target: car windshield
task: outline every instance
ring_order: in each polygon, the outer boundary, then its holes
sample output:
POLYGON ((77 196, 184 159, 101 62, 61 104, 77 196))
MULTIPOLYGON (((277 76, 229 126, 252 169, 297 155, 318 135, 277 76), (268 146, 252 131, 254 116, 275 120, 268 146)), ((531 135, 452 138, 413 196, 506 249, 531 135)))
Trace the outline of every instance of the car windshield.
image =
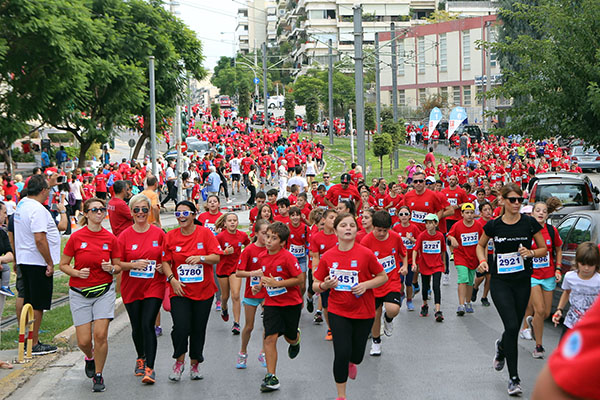
POLYGON ((591 147, 585 148, 582 146, 577 146, 573 148, 573 155, 587 155, 592 156, 596 155, 596 156, 600 155, 598 151, 591 147))
POLYGON ((562 202, 563 206, 584 206, 589 205, 588 197, 586 193, 585 184, 560 184, 555 184, 538 186, 536 201, 545 201, 551 197, 557 197, 562 202))

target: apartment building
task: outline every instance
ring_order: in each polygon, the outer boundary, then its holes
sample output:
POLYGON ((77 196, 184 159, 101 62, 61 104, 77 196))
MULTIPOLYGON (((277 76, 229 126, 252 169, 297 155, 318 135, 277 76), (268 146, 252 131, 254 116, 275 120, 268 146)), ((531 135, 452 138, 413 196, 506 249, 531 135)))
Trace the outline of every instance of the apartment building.
POLYGON ((260 50, 262 43, 266 42, 269 47, 277 46, 277 35, 278 5, 276 1, 264 0, 247 0, 247 5, 238 8, 236 33, 236 37, 239 48, 238 51, 244 54, 253 53, 256 49, 260 50))

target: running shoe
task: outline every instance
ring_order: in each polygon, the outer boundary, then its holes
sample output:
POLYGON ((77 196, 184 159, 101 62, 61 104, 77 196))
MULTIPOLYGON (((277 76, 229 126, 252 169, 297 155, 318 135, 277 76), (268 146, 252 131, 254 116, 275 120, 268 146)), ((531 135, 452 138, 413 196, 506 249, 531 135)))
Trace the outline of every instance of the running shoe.
POLYGON ((434 314, 436 322, 443 322, 444 319, 443 314, 441 311, 438 311, 434 314))
POLYGON ((357 375, 357 368, 356 364, 350 362, 349 364, 348 371, 348 377, 353 380, 356 379, 357 375))
POLYGON ((413 287, 413 296, 414 296, 418 293, 420 292, 420 286, 418 284, 414 284, 412 285, 413 287))
POLYGON ((229 317, 228 310, 223 308, 222 310, 221 308, 221 317, 226 323, 229 319, 229 317))
POLYGON ((215 305, 215 311, 217 311, 217 312, 221 311, 221 302, 220 300, 216 300, 215 305))
POLYGON ((442 281, 443 286, 448 286, 450 282, 449 275, 450 274, 443 274, 442 281))
POLYGON ((85 363, 85 373, 88 378, 93 378, 95 374, 95 361, 93 358, 91 359, 86 358, 88 357, 84 357, 85 363))
POLYGON ((280 384, 278 378, 273 374, 271 374, 267 373, 261 384, 261 389, 260 387, 261 392, 269 392, 277 390, 280 388, 280 384))
POLYGON ((495 354, 493 362, 493 366, 496 371, 500 371, 504 368, 505 362, 505 356, 500 347, 500 339, 495 340, 495 354))
POLYGON ((464 316, 465 312, 465 306, 461 305, 459 305, 457 309, 457 313, 456 311, 457 316, 464 316))
POLYGON ((158 337, 162 336, 162 333, 163 331, 161 326, 155 326, 155 333, 157 337, 158 337))
POLYGON ((156 378, 154 369, 147 367, 146 366, 144 376, 142 379, 142 383, 147 384, 154 384, 156 378))
POLYGON ((312 297, 306 299, 306 308, 309 313, 312 313, 314 310, 314 303, 312 297))
POLYGON ((199 370, 199 363, 197 363, 191 365, 190 374, 190 379, 193 380, 199 380, 203 379, 203 377, 199 370))
POLYGON ((185 363, 176 361, 173 367, 172 371, 169 375, 169 380, 177 382, 180 381, 182 374, 185 369, 184 364, 185 363))
POLYGON ((314 317, 314 323, 316 324, 320 324, 324 321, 323 320, 322 312, 318 310, 315 314, 314 317))
POLYGON ((138 358, 136 361, 136 365, 134 369, 134 372, 135 376, 143 376, 145 373, 145 360, 141 358, 138 358))
POLYGON ((8 297, 14 297, 15 295, 11 290, 9 286, 1 286, 0 289, 0 294, 5 296, 8 297))
POLYGON ((545 354, 545 349, 540 345, 536 345, 536 346, 533 352, 532 353, 533 358, 539 359, 543 359, 545 354))
POLYGON ((42 343, 41 341, 38 341, 38 343, 32 347, 32 355, 44 355, 53 353, 57 352, 57 347, 52 345, 42 343))
POLYGON ((381 343, 376 343, 372 341, 372 343, 370 351, 370 356, 380 356, 381 354, 381 343))
POLYGON ((422 317, 427 317, 428 315, 428 305, 422 305, 420 313, 421 318, 422 317))
POLYGON ((477 300, 478 289, 477 288, 473 288, 472 296, 471 297, 471 301, 474 302, 477 300))
POLYGON ((449 261, 454 261, 454 256, 453 252, 451 252, 449 257, 449 261))
POLYGON ((533 316, 527 316, 526 321, 527 325, 530 330, 531 334, 533 340, 535 340, 535 333, 532 321, 533 321, 533 316))
POLYGON ((393 320, 389 322, 386 319, 384 313, 384 334, 389 337, 392 336, 394 326, 393 324, 393 320))
POLYGON ((233 330, 231 330, 234 335, 238 335, 242 332, 241 331, 239 323, 235 322, 234 323, 232 329, 233 330))
POLYGON ((261 363, 262 367, 266 368, 267 366, 265 354, 264 352, 261 352, 258 357, 258 361, 261 363))
POLYGON ((331 329, 328 329, 325 338, 326 341, 332 341, 333 338, 332 335, 331 329))
POLYGON ((474 313, 474 310, 471 303, 467 303, 465 306, 465 311, 468 313, 474 313))
POLYGON ((95 392, 104 392, 106 388, 104 382, 104 380, 101 373, 96 373, 92 379, 93 381, 93 386, 92 391, 95 392))
POLYGON ((407 300, 407 310, 410 311, 414 311, 415 309, 414 305, 412 300, 407 300))
POLYGON ((515 377, 514 377, 509 380, 508 387, 508 394, 511 396, 520 396, 522 393, 522 391, 519 378, 515 377))
POLYGON ((239 352, 238 355, 236 364, 236 368, 239 369, 246 369, 247 367, 247 354, 239 352))
POLYGON ((288 355, 290 359, 292 359, 296 358, 300 351, 301 333, 301 331, 298 327, 297 332, 297 341, 294 345, 290 344, 288 348, 288 355))
POLYGON ((521 339, 528 340, 533 340, 530 329, 526 328, 521 330, 520 331, 519 335, 521 339))
POLYGON ((489 307, 490 305, 490 303, 486 297, 483 297, 481 300, 483 306, 485 307, 489 307))

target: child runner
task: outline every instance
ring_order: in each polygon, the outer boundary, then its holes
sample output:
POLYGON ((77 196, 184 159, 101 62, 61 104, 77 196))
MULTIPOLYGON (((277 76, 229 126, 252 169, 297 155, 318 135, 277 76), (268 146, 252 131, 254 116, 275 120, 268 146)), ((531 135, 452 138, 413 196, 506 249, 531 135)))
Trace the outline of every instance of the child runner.
POLYGON ((267 365, 267 372, 261 385, 261 392, 268 392, 279 389, 280 385, 279 381, 275 374, 277 361, 277 338, 282 335, 289 344, 288 353, 289 359, 293 359, 300 353, 300 331, 298 327, 302 305, 302 297, 300 291, 300 286, 305 279, 304 274, 300 269, 296 259, 289 251, 285 250, 285 245, 289 237, 290 230, 283 222, 275 222, 268 227, 266 246, 267 252, 263 253, 259 261, 264 274, 259 284, 252 287, 252 294, 257 295, 264 286, 267 292, 263 309, 264 342, 263 343, 267 365))
POLYGON ((402 283, 404 283, 408 311, 414 311, 413 296, 413 287, 412 283, 414 274, 418 274, 418 268, 414 271, 412 267, 413 253, 416 240, 420 233, 419 229, 414 223, 410 221, 411 215, 411 209, 407 206, 401 206, 397 213, 400 223, 394 226, 394 231, 398 233, 401 237, 405 248, 407 251, 407 258, 408 264, 402 265, 402 271, 407 270, 406 273, 401 272, 400 278, 402 283))
POLYGON ((243 247, 249 244, 249 239, 246 233, 238 230, 238 218, 236 214, 231 212, 223 215, 215 222, 215 229, 222 231, 217 235, 217 239, 223 251, 223 254, 217 266, 217 275, 221 289, 221 317, 226 323, 229 319, 228 306, 229 297, 231 293, 234 320, 232 328, 232 332, 235 336, 240 334, 240 325, 239 325, 241 310, 240 296, 241 280, 235 274, 243 247))
POLYGON ((285 224, 289 224, 290 220, 289 215, 290 201, 289 199, 284 197, 277 200, 277 206, 278 212, 274 217, 275 221, 279 221, 285 223, 285 224))
POLYGON ((436 214, 427 214, 424 219, 426 230, 419 235, 415 244, 412 263, 413 271, 416 271, 418 265, 422 281, 422 295, 423 303, 420 314, 423 317, 428 316, 428 294, 432 276, 435 307, 435 318, 437 322, 442 322, 444 318, 441 309, 441 290, 440 288, 441 276, 445 268, 446 246, 444 236, 437 228, 439 220, 436 214))
MULTIPOLYGON (((290 224, 288 224, 290 231, 290 236, 287 244, 287 248, 296 258, 300 267, 302 272, 306 274, 307 268, 307 253, 309 244, 310 232, 306 224, 302 223, 302 213, 300 208, 294 206, 291 207, 289 212, 290 218, 290 224)), ((306 289, 306 281, 301 284, 301 293, 303 296, 306 289)))
MULTIPOLYGON (((247 347, 254 327, 254 323, 257 307, 263 303, 265 295, 264 291, 253 294, 251 288, 259 283, 263 273, 259 260, 262 255, 265 251, 267 228, 271 222, 263 219, 258 219, 254 225, 255 241, 243 250, 238 265, 236 275, 239 278, 246 278, 244 297, 242 301, 244 308, 245 324, 242 331, 241 349, 237 359, 236 368, 241 369, 245 369, 247 360, 247 347)), ((266 362, 263 348, 259 354, 258 361, 266 368, 266 362)))
MULTIPOLYGON (((216 220, 223 214, 220 210, 220 199, 215 195, 211 195, 207 198, 205 206, 206 212, 200 214, 197 218, 205 228, 207 228, 216 236, 218 233, 215 227, 216 220)), ((216 283, 217 289, 215 305, 215 311, 221 312, 221 296, 220 285, 218 279, 216 275, 216 265, 212 267, 214 275, 213 279, 216 283)))

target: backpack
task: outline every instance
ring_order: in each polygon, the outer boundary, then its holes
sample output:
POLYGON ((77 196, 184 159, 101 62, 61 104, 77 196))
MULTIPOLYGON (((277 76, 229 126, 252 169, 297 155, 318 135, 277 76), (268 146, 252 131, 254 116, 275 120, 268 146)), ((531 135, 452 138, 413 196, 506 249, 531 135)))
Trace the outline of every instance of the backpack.
POLYGON ((76 198, 74 194, 75 193, 69 192, 67 199, 67 202, 69 206, 74 206, 76 203, 76 198))
POLYGON ((553 259, 556 260, 556 246, 555 248, 556 229, 555 227, 551 225, 546 223, 546 227, 550 236, 551 240, 552 247, 551 252, 553 259))

